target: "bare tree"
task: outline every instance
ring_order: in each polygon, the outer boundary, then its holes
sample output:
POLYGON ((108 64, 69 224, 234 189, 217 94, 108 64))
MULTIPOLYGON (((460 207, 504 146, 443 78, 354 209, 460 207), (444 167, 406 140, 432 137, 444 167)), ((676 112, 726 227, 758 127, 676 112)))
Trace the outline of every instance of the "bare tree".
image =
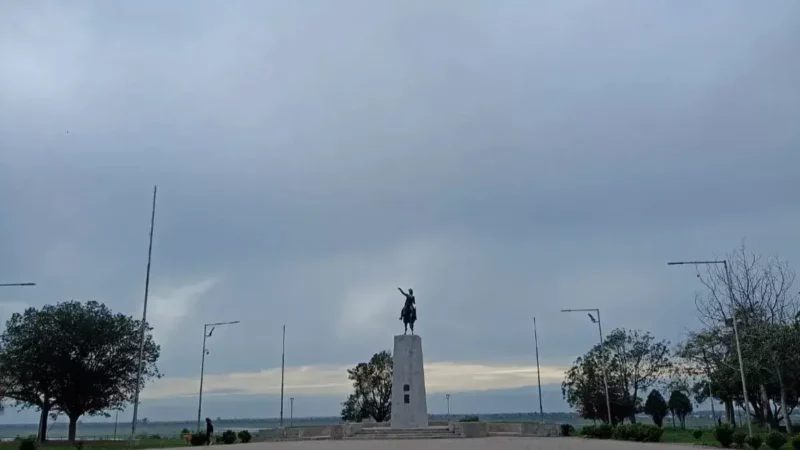
POLYGON ((785 326, 791 323, 798 312, 798 295, 792 288, 795 278, 795 273, 786 262, 776 257, 765 258, 748 250, 744 244, 726 257, 730 276, 722 265, 709 265, 704 272, 698 271, 697 276, 708 292, 696 295, 696 302, 699 318, 708 330, 718 330, 730 327, 735 319, 739 331, 740 341, 746 344, 742 355, 747 378, 756 380, 757 390, 747 401, 753 404, 756 421, 778 423, 778 408, 771 409, 767 386, 772 377, 776 377, 780 388, 781 407, 787 431, 791 432, 791 425, 789 420, 784 375, 793 367, 790 355, 792 351, 787 344, 785 326))

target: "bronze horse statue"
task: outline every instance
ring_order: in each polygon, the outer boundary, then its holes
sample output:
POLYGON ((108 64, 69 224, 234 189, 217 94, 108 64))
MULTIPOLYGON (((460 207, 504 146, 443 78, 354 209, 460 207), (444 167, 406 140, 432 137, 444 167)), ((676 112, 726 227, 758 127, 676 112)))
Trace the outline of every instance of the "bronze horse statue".
POLYGON ((409 293, 405 293, 399 286, 398 289, 406 298, 405 305, 401 311, 400 320, 402 320, 404 324, 404 335, 407 334, 409 325, 410 325, 412 336, 414 333, 414 323, 416 322, 417 318, 415 303, 415 298, 413 293, 413 289, 409 289, 409 293))

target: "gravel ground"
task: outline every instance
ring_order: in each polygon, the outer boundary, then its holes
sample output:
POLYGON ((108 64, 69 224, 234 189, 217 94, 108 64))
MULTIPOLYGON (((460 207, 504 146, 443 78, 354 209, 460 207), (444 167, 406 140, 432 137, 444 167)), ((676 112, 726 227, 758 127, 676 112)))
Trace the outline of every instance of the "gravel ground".
POLYGON ((359 450, 364 449, 389 450, 541 450, 632 450, 637 449, 686 450, 687 446, 683 445, 667 444, 646 444, 631 442, 590 440, 578 438, 491 437, 474 439, 442 439, 420 440, 416 439, 402 440, 352 440, 316 441, 266 442, 225 446, 228 450, 359 450))

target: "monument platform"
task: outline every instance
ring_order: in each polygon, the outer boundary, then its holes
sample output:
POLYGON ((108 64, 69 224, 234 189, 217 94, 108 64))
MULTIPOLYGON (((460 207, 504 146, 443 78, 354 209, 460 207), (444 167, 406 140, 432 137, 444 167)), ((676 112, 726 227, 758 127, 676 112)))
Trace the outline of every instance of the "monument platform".
POLYGON ((421 338, 417 335, 396 335, 394 339, 392 389, 391 429, 415 429, 428 427, 428 417, 425 384, 423 358, 421 338))

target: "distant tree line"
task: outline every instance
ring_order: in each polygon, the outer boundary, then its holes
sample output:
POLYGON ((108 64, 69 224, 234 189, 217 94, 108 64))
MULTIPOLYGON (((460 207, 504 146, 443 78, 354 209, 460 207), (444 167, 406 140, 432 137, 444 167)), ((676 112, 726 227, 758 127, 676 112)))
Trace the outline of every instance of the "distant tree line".
POLYGON ((800 313, 800 299, 793 285, 795 274, 786 262, 775 257, 765 258, 748 251, 744 245, 727 256, 730 278, 720 265, 698 266, 697 278, 706 289, 695 297, 697 315, 704 327, 689 333, 686 339, 673 348, 664 340, 657 340, 649 333, 620 329, 612 331, 604 341, 576 360, 566 374, 562 387, 563 398, 584 418, 614 424, 627 420, 635 424, 637 413, 647 413, 659 426, 668 413, 684 427, 686 415, 692 412, 692 400, 699 404, 709 399, 722 404, 727 423, 736 424, 735 410, 748 404, 753 423, 792 433, 791 414, 800 402, 800 313), (738 331, 748 391, 746 399, 742 387, 733 326, 735 322, 738 331), (605 390, 602 377, 603 364, 607 364, 608 392, 612 417, 607 414, 605 390), (668 401, 661 393, 670 392, 668 401))
MULTIPOLYGON (((93 301, 85 302, 69 301, 36 309, 32 308, 12 315, 0 337, 0 393, 5 401, 20 409, 32 408, 40 411, 39 440, 46 441, 48 417, 55 420, 58 415, 64 414, 69 420, 68 439, 75 441, 78 419, 82 416, 109 415, 109 411, 121 409, 133 401, 139 367, 142 322, 121 314, 115 314, 103 304, 93 301)), ((145 325, 145 339, 140 389, 150 379, 161 377, 156 364, 161 351, 151 335, 152 328, 145 325)))

